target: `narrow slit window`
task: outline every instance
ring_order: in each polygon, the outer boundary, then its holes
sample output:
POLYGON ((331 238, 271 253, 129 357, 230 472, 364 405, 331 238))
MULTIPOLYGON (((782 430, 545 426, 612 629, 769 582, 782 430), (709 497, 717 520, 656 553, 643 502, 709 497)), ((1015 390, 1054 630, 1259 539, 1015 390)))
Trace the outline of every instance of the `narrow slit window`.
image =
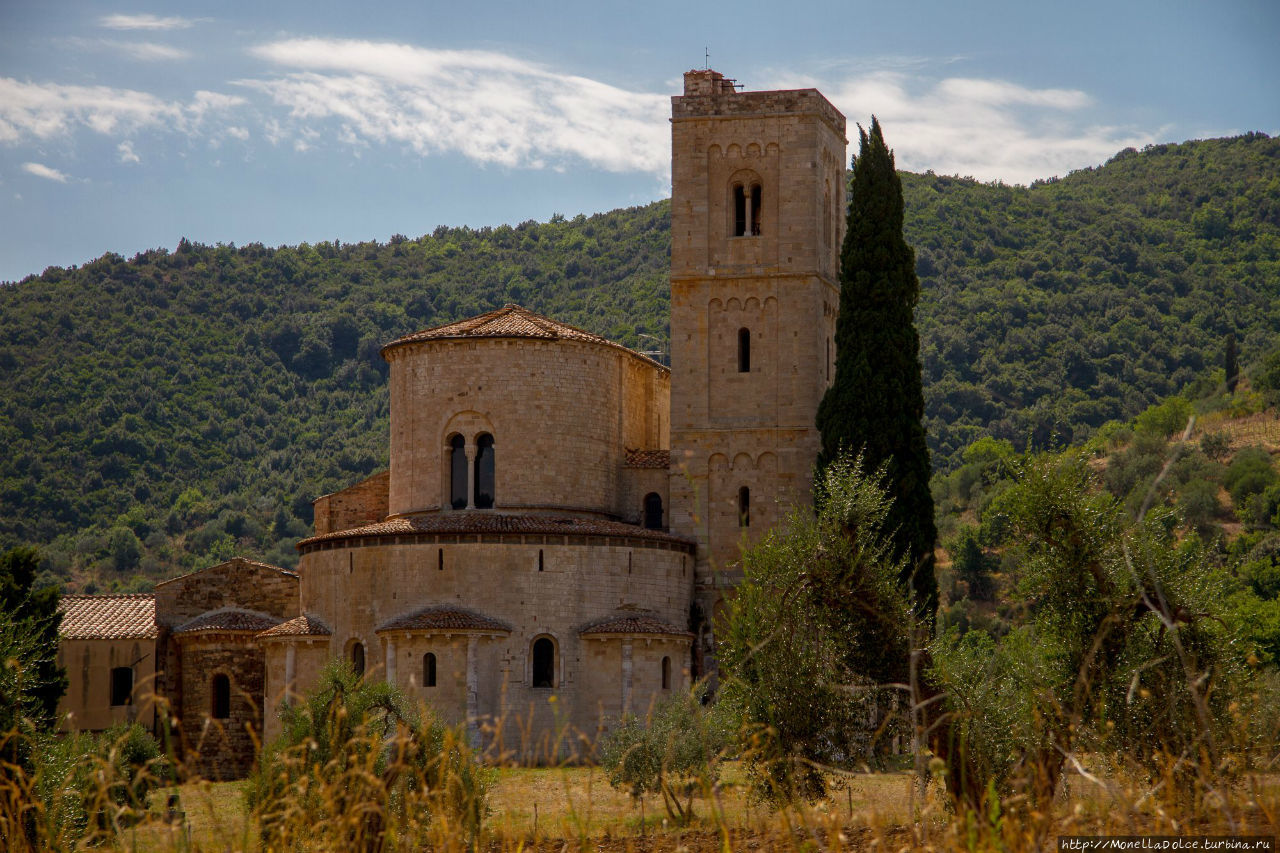
POLYGON ((483 434, 477 438, 477 452, 475 462, 475 481, 476 485, 475 502, 476 508, 483 509, 493 508, 495 501, 495 452, 493 435, 483 434))
POLYGON ((538 571, 540 572, 544 571, 544 553, 541 548, 538 553, 538 571))
POLYGON ((750 331, 746 328, 741 328, 738 332, 738 372, 743 373, 749 373, 751 369, 751 338, 750 331))
POLYGON ((468 477, 467 462, 465 450, 465 439, 460 435, 455 435, 450 441, 450 470, 451 482, 450 491, 452 509, 465 509, 468 504, 468 477))
POLYGON ((111 706, 122 706, 131 704, 134 678, 134 673, 132 667, 122 666, 111 669, 111 706))
POLYGON ((734 215, 734 237, 744 236, 746 232, 747 222, 747 211, 746 207, 747 195, 743 184, 734 184, 733 189, 734 215))
POLYGON ((228 719, 230 715, 230 686, 229 677, 224 674, 217 674, 213 676, 211 687, 211 716, 215 719, 228 719))
POLYGON ((761 221, 762 189, 759 184, 755 184, 751 188, 750 223, 750 235, 755 236, 761 234, 761 221))
POLYGON ((426 687, 435 687, 437 684, 437 663, 435 654, 429 652, 424 655, 423 662, 423 685, 426 687))
POLYGON ((748 487, 744 486, 739 489, 738 496, 738 509, 739 523, 741 527, 750 527, 750 491, 748 487))
POLYGON ((438 571, 443 571, 444 567, 444 558, 443 549, 439 547, 438 552, 438 571))
POLYGON ((555 686, 555 651, 554 644, 550 638, 542 637, 535 640, 532 647, 532 686, 536 688, 551 688, 555 686))
POLYGON ((661 663, 661 682, 663 690, 671 690, 671 660, 669 656, 663 656, 661 663))

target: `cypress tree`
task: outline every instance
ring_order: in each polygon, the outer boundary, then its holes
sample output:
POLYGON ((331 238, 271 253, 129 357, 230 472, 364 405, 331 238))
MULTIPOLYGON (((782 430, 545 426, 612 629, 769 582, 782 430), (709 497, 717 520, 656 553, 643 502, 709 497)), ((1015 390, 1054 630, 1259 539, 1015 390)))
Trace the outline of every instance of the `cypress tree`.
POLYGON ((892 152, 886 147, 878 121, 873 117, 869 133, 859 125, 860 149, 854 160, 847 230, 842 250, 840 276, 841 296, 836 332, 836 374, 820 405, 816 421, 823 441, 818 463, 820 472, 843 452, 861 452, 868 471, 885 465, 892 503, 884 530, 892 532, 895 553, 906 558, 903 581, 911 580, 919 612, 931 617, 938 601, 933 556, 936 534, 933 503, 929 485, 931 467, 922 419, 924 411, 918 338, 912 314, 920 293, 913 251, 903 238, 903 195, 892 152))

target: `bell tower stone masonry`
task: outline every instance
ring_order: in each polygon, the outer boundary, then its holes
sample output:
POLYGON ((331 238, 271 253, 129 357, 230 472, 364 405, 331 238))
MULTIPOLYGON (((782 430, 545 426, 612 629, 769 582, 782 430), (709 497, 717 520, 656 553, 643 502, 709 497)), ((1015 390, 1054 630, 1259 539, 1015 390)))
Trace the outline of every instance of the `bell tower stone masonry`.
POLYGON ((672 97, 671 410, 671 524, 673 533, 698 540, 694 595, 705 622, 697 646, 710 652, 709 634, 724 594, 741 578, 738 562, 742 548, 784 519, 791 507, 811 501, 812 470, 821 444, 814 417, 834 371, 834 331, 838 302, 838 255, 844 232, 846 118, 816 90, 742 92, 720 73, 709 69, 686 72, 683 95, 672 97))

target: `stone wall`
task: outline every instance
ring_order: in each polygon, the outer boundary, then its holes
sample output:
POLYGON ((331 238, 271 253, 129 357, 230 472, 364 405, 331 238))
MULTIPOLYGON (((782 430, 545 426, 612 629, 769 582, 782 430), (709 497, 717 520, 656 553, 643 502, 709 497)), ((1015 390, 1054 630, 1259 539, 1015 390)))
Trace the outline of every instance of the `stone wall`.
POLYGON ((156 623, 171 630, 203 613, 225 607, 240 607, 287 619, 298 615, 298 578, 296 574, 279 568, 237 557, 227 562, 156 584, 156 623))
POLYGON ((268 744, 281 734, 280 709, 286 700, 295 701, 312 685, 317 682, 322 671, 331 659, 330 641, 328 637, 282 637, 267 641, 259 641, 264 661, 263 743, 268 744), (290 644, 295 648, 294 677, 292 685, 286 682, 286 663, 287 651, 290 644))
POLYGON ((375 474, 351 486, 334 493, 317 498, 313 503, 314 513, 314 530, 316 535, 353 528, 383 520, 388 515, 388 495, 390 472, 384 471, 375 474))
POLYGON ((183 662, 181 682, 184 710, 178 725, 184 770, 188 774, 211 780, 242 779, 251 770, 263 731, 264 657, 251 632, 182 634, 177 636, 183 662), (212 717, 212 688, 214 677, 221 674, 230 680, 230 716, 224 720, 212 717))
POLYGON ((458 434, 472 447, 483 432, 494 437, 496 510, 514 512, 570 511, 611 516, 616 512, 620 472, 626 448, 668 448, 670 376, 663 368, 619 347, 581 341, 498 338, 471 340, 431 340, 389 349, 391 399, 390 476, 389 515, 448 509, 450 492, 449 441, 458 434))
POLYGON ((155 704, 156 642, 150 639, 82 639, 59 641, 58 661, 67 671, 70 685, 58 705, 59 729, 63 731, 103 731, 117 724, 137 722, 149 731, 153 730, 155 718, 155 704), (130 667, 133 672, 133 691, 128 704, 111 705, 112 670, 117 667, 130 667))

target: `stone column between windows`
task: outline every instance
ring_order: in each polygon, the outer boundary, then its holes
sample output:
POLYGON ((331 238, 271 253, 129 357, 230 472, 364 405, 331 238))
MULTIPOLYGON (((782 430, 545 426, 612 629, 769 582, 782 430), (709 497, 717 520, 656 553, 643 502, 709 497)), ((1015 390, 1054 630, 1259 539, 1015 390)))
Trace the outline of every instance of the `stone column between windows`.
POLYGON ((286 704, 290 703, 295 690, 296 662, 296 644, 289 641, 286 645, 283 700, 286 704))
POLYGON ((388 637, 386 642, 385 657, 386 682, 394 686, 396 682, 396 645, 393 637, 388 637))
POLYGON ((622 644, 622 715, 627 715, 631 709, 633 678, 632 643, 631 638, 625 638, 622 644))
POLYGON ((466 492, 467 496, 467 510, 475 509, 475 491, 476 487, 475 466, 475 462, 478 450, 477 446, 472 443, 467 443, 464 448, 464 452, 467 460, 466 468, 467 488, 466 492))
POLYGON ((478 700, 478 636, 470 634, 467 638, 466 684, 466 724, 468 740, 471 745, 478 748, 480 744, 478 700))

